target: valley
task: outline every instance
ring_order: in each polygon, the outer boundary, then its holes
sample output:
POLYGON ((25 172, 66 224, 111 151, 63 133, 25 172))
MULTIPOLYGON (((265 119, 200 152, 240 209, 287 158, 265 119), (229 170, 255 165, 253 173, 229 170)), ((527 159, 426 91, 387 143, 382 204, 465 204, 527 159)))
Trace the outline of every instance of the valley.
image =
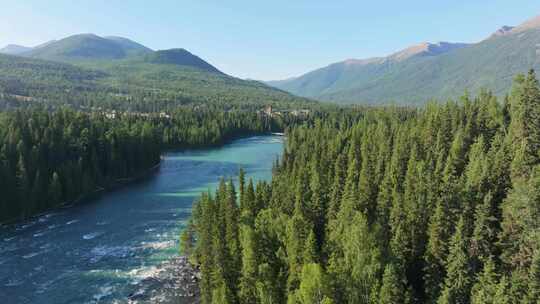
POLYGON ((540 9, 536 1, 506 2, 413 1, 388 3, 384 2, 267 2, 238 3, 158 1, 154 3, 86 2, 20 0, 6 4, 0 12, 2 29, 0 56, 0 303, 5 304, 137 303, 268 304, 540 304, 540 82, 540 17, 523 18, 540 9), (493 31, 504 19, 516 24, 493 31), (414 43, 410 41, 439 41, 446 38, 460 42, 414 43), (314 67, 337 61, 307 73, 314 67))
MULTIPOLYGON (((191 205, 200 193, 217 187, 217 176, 235 178, 242 167, 247 176, 255 181, 270 180, 272 165, 282 152, 283 138, 278 136, 259 136, 236 140, 220 148, 166 152, 157 172, 144 180, 102 196, 94 201, 79 205, 55 210, 15 225, 3 226, 0 231, 0 293, 5 304, 42 303, 96 302, 127 303, 128 297, 144 287, 145 282, 155 277, 161 268, 180 254, 179 243, 180 231, 186 226, 191 214, 191 205)), ((159 292, 164 286, 158 285, 142 294, 132 297, 155 303, 163 295, 159 292)), ((158 303, 177 303, 178 299, 166 294, 169 300, 158 303)))

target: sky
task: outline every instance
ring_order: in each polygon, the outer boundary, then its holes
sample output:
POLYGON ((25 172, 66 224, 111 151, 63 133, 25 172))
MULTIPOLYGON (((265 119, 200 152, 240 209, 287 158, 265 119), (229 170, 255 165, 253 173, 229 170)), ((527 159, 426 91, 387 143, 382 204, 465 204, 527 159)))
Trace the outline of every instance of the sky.
POLYGON ((393 0, 364 0, 348 1, 290 0, 254 1, 232 0, 227 1, 201 0, 188 1, 176 0, 79 0, 0 0, 0 47, 11 43, 30 46, 80 33, 123 36, 132 39, 153 49, 184 48, 201 57, 226 73, 237 77, 262 80, 276 80, 297 76, 332 63, 351 58, 359 59, 387 55, 411 45, 426 42, 448 41, 453 42, 477 42, 485 38, 503 25, 515 25, 540 14, 540 1, 536 0, 393 0))

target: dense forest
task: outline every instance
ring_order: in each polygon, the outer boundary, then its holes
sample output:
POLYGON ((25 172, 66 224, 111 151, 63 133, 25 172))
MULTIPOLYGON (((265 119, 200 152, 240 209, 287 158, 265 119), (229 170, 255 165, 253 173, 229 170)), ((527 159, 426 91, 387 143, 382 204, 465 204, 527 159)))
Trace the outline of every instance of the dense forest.
POLYGON ((169 148, 190 148, 217 145, 236 137, 273 131, 282 131, 285 125, 294 124, 300 118, 290 115, 283 115, 272 118, 255 112, 180 108, 166 116, 155 114, 140 114, 129 112, 81 112, 66 108, 53 112, 33 107, 32 109, 0 112, 0 221, 23 218, 66 202, 73 202, 88 194, 100 189, 109 187, 121 180, 131 178, 145 172, 159 163, 161 150, 169 148))
POLYGON ((175 64, 159 64, 133 60, 123 61, 92 61, 75 64, 57 62, 0 54, 0 108, 16 108, 39 105, 51 108, 57 108, 68 105, 81 110, 100 109, 141 112, 173 111, 181 106, 189 106, 217 107, 228 110, 233 109, 256 110, 270 103, 281 109, 296 109, 317 106, 315 102, 289 94, 256 81, 243 80, 223 74, 175 64))
POLYGON ((223 180, 215 194, 204 194, 194 206, 192 220, 182 234, 182 249, 200 269, 202 277, 200 283, 202 303, 439 303, 540 303, 540 87, 533 71, 517 77, 511 92, 503 101, 486 91, 473 98, 465 94, 459 101, 442 104, 429 104, 422 109, 380 108, 330 113, 324 119, 288 129, 286 148, 282 159, 275 163, 272 183, 247 181, 241 171, 237 190, 232 181, 223 180))

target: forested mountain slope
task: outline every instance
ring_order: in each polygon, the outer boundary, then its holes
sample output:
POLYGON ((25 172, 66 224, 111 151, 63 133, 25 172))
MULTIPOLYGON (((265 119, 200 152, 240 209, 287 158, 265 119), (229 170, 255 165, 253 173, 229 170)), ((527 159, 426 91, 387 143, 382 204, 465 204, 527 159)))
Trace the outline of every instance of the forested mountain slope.
POLYGON ((76 107, 117 109, 148 112, 172 109, 180 105, 192 104, 230 108, 238 106, 260 108, 270 103, 285 108, 298 108, 314 103, 304 98, 299 98, 283 91, 268 86, 260 82, 239 79, 222 73, 198 57, 184 50, 161 51, 147 55, 133 57, 123 60, 110 60, 84 61, 73 64, 0 54, 0 102, 3 108, 25 105, 30 102, 53 106, 68 104, 76 107))
POLYGON ((325 119, 289 130, 283 159, 275 166, 272 183, 246 182, 240 173, 239 204, 234 183, 223 181, 215 195, 204 194, 193 210, 193 220, 182 235, 182 248, 201 269, 201 303, 378 303, 382 304, 411 303, 453 304, 458 303, 540 303, 540 87, 533 71, 517 78, 509 99, 500 103, 492 93, 484 92, 474 99, 465 95, 459 102, 431 103, 420 109, 398 108, 375 108, 361 111, 345 110, 327 115, 325 119))
POLYGON ((536 17, 514 28, 505 27, 487 39, 475 44, 451 44, 445 48, 443 44, 423 44, 409 48, 388 57, 363 60, 349 60, 333 64, 326 67, 289 80, 269 82, 269 84, 298 95, 336 102, 371 104, 424 104, 429 98, 448 99, 467 90, 476 94, 480 88, 486 88, 501 96, 510 88, 513 75, 523 73, 532 68, 540 69, 540 17, 536 17))

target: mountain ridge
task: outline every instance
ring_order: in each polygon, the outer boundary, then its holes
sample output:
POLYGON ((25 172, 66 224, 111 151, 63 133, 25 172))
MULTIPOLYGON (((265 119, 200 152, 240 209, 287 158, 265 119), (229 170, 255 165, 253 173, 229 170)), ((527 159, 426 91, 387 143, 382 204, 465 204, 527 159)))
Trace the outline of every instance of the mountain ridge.
POLYGON ((31 50, 32 48, 20 45, 14 44, 9 44, 4 47, 0 49, 0 53, 3 54, 14 55, 18 55, 26 52, 31 50))
POLYGON ((223 73, 213 66, 199 57, 182 48, 173 48, 175 49, 160 50, 144 55, 143 60, 145 62, 157 64, 168 64, 192 67, 207 71, 212 72, 223 74, 223 73))
POLYGON ((199 57, 182 48, 177 48, 165 50, 154 50, 128 38, 117 36, 100 36, 90 33, 82 33, 68 36, 58 40, 52 40, 31 48, 15 45, 9 45, 2 49, 4 54, 21 56, 30 58, 69 63, 82 65, 86 67, 90 67, 96 65, 110 64, 116 61, 120 61, 127 60, 133 64, 144 63, 167 65, 194 68, 209 72, 224 74, 218 69, 199 57))
POLYGON ((422 104, 431 98, 444 99, 461 94, 466 90, 475 91, 481 88, 487 88, 501 94, 509 89, 513 75, 535 68, 540 68, 540 16, 528 20, 515 27, 504 26, 486 39, 473 44, 443 42, 437 43, 422 43, 403 49, 388 56, 363 59, 349 59, 331 64, 326 66, 286 80, 270 81, 265 83, 297 95, 327 101, 345 103, 378 104, 396 103, 401 104, 422 104))
POLYGON ((129 39, 120 37, 116 37, 109 39, 91 33, 79 34, 69 36, 59 40, 48 42, 21 55, 33 58, 58 61, 84 60, 101 59, 109 60, 114 59, 121 59, 126 58, 129 54, 141 52, 149 52, 150 49, 129 39))

